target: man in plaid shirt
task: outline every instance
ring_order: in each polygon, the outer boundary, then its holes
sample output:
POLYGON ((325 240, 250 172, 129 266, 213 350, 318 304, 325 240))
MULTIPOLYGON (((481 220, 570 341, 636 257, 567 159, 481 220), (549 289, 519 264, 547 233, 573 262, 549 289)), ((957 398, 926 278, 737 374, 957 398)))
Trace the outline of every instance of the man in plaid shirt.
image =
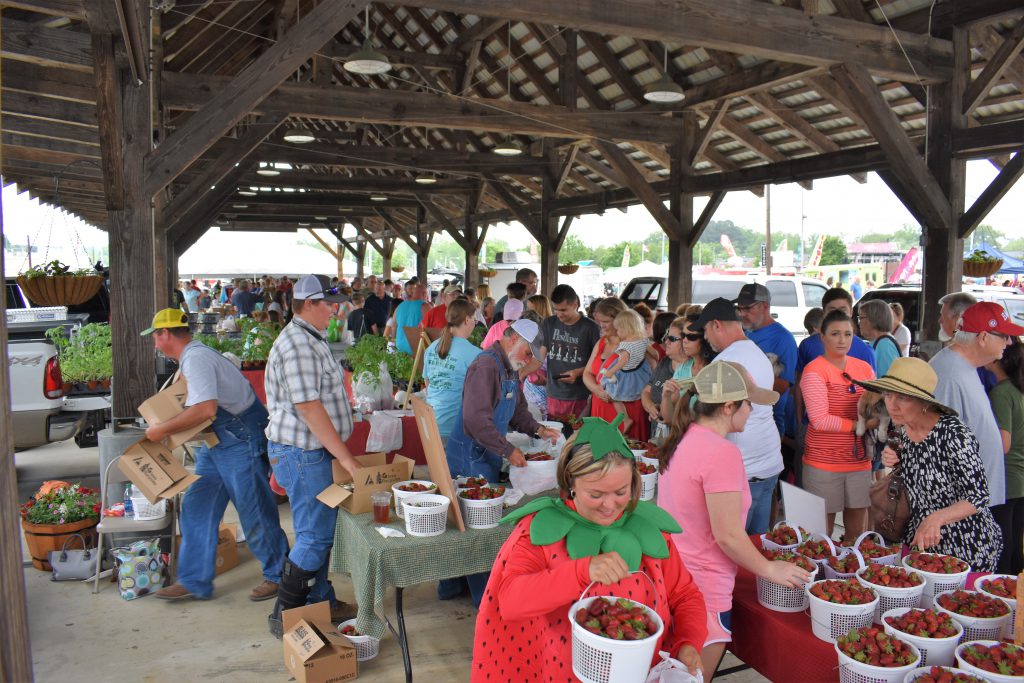
POLYGON ((333 458, 354 475, 359 466, 344 443, 353 429, 351 412, 343 381, 343 371, 330 352, 325 333, 335 303, 344 299, 325 276, 309 275, 297 281, 293 287, 292 320, 275 341, 268 360, 265 375, 267 402, 270 418, 266 433, 269 441, 268 454, 277 483, 285 488, 290 500, 296 541, 284 561, 275 611, 268 617, 271 633, 281 638, 281 611, 326 600, 332 604, 332 620, 336 622, 355 616, 353 611, 337 600, 327 576, 327 567, 335 531, 337 511, 315 499, 320 492, 333 483, 332 466, 333 458))

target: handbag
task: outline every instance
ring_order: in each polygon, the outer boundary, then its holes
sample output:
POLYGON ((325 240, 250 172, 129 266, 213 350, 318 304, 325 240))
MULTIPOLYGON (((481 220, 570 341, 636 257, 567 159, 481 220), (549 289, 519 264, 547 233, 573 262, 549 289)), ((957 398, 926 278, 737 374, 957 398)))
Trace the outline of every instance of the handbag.
POLYGON ((52 569, 51 581, 61 581, 84 580, 92 578, 96 574, 99 555, 96 550, 87 547, 85 538, 80 534, 73 534, 66 539, 60 551, 53 550, 48 553, 48 559, 52 569), (68 545, 75 537, 81 541, 82 549, 76 549, 68 550, 68 545))
POLYGON ((898 463, 894 469, 871 486, 869 493, 871 505, 871 521, 875 530, 887 541, 894 543, 901 543, 911 515, 910 502, 898 463))
POLYGON ((118 583, 122 598, 126 600, 132 600, 148 594, 158 588, 163 580, 165 565, 159 546, 158 539, 138 540, 129 546, 113 549, 113 555, 118 566, 117 571, 118 583))

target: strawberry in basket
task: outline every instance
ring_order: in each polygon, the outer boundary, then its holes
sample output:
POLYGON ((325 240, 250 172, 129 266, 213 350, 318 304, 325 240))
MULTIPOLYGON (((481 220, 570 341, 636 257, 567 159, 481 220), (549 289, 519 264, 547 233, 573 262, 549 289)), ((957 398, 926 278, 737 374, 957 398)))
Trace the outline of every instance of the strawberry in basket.
POLYGON ((651 445, 647 442, 634 439, 626 439, 628 447, 632 450, 642 450, 646 451, 651 445))
POLYGON ((530 462, 539 462, 555 460, 552 454, 545 452, 537 452, 537 453, 526 454, 526 460, 530 462))
POLYGON ((962 590, 957 590, 950 593, 943 594, 938 597, 938 604, 943 608, 956 614, 976 618, 996 618, 1008 614, 1010 610, 1009 606, 1001 600, 993 598, 978 592, 962 590))
POLYGON ((853 574, 861 568, 857 557, 851 553, 842 557, 842 558, 834 556, 828 558, 827 563, 832 569, 838 573, 845 574, 853 574))
POLYGON ((617 640, 640 640, 648 637, 657 631, 657 624, 652 620, 643 606, 626 599, 609 600, 603 597, 595 599, 587 608, 582 608, 576 612, 575 619, 579 625, 594 634, 617 640))
POLYGON ((459 494, 462 498, 469 500, 490 500, 500 498, 505 492, 505 487, 488 487, 474 487, 461 490, 459 494))
POLYGON ((925 673, 914 679, 914 683, 985 683, 984 679, 969 674, 961 673, 954 673, 943 667, 939 666, 933 666, 925 673))
MULTIPOLYGON (((791 527, 787 525, 781 525, 776 528, 769 531, 765 535, 765 539, 779 545, 787 546, 796 544, 797 540, 796 531, 791 527)), ((809 535, 808 531, 800 526, 800 533, 805 537, 809 535)))
POLYGON ((954 574, 961 573, 968 570, 968 565, 961 560, 952 556, 946 555, 917 552, 911 552, 906 559, 906 564, 916 569, 923 571, 940 574, 954 574))
POLYGON ((353 625, 349 624, 340 629, 339 633, 346 636, 359 636, 363 635, 357 631, 353 625))
POLYGON ((762 555, 768 559, 774 561, 783 561, 795 564, 809 571, 813 572, 817 569, 814 563, 808 558, 803 555, 790 551, 761 550, 762 555))
POLYGON ((907 634, 926 638, 944 638, 954 636, 959 632, 950 615, 933 609, 920 609, 916 608, 898 616, 885 617, 886 624, 907 634))
POLYGON ((461 489, 462 488, 485 487, 488 483, 485 477, 467 477, 464 482, 459 485, 461 489))
MULTIPOLYGON (((894 554, 893 549, 877 543, 872 538, 868 537, 861 541, 860 545, 856 546, 866 560, 876 559, 894 554)), ((848 544, 844 543, 843 547, 854 547, 853 544, 848 544)))
POLYGON ((657 468, 655 466, 642 462, 638 462, 636 466, 638 471, 642 475, 648 475, 653 474, 657 472, 657 468))
POLYGON ((399 485, 397 489, 406 492, 413 492, 420 493, 434 490, 437 487, 433 484, 427 485, 416 482, 407 484, 399 485))
POLYGON ((1024 676, 1024 648, 1008 643, 1000 643, 996 645, 988 646, 981 644, 973 644, 962 649, 959 654, 968 663, 978 668, 990 672, 1010 676, 1024 676))
POLYGON ((823 560, 833 556, 832 550, 827 543, 823 540, 812 539, 804 542, 796 551, 801 554, 816 560, 823 560))
POLYGON ((911 572, 901 567, 876 564, 869 564, 861 575, 864 580, 877 585, 893 588, 909 588, 923 584, 923 578, 915 572, 911 572))
POLYGON ((906 643, 885 633, 882 629, 872 626, 852 630, 847 634, 838 638, 837 645, 841 652, 854 660, 871 666, 882 667, 899 667, 911 664, 920 659, 906 643))
POLYGON ((1017 591, 1017 579, 1008 577, 1000 577, 984 581, 984 591, 1000 597, 1010 599, 1016 599, 1017 591))
POLYGON ((854 580, 826 580, 813 585, 810 590, 811 594, 825 601, 837 604, 854 605, 872 603, 876 598, 875 593, 854 580))

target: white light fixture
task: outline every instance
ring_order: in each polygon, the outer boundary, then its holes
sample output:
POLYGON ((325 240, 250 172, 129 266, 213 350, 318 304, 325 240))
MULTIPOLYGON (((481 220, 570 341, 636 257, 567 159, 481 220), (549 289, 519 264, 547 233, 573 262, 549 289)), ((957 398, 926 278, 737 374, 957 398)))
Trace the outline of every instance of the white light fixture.
POLYGON ((265 162, 261 162, 257 174, 262 176, 271 177, 280 175, 280 171, 271 163, 265 162))
POLYGON ((681 102, 686 98, 683 89, 669 77, 667 67, 668 51, 667 47, 663 46, 663 71, 661 77, 654 82, 650 84, 645 88, 644 99, 650 102, 660 104, 669 104, 681 102))
POLYGON ((303 144, 315 141, 315 136, 309 129, 302 125, 299 125, 288 128, 283 137, 284 140, 291 143, 303 144))
POLYGON ((318 221, 325 221, 329 218, 326 216, 314 216, 314 219, 318 221))
POLYGON ((512 138, 511 134, 507 134, 503 142, 500 143, 491 151, 495 154, 508 157, 517 156, 523 154, 524 151, 520 143, 512 138))
POLYGON ((430 172, 431 173, 422 173, 416 176, 415 181, 416 183, 426 185, 431 185, 437 183, 437 178, 434 173, 430 172))
POLYGON ((242 196, 251 197, 257 196, 257 192, 252 190, 240 190, 239 189, 238 194, 242 196))
POLYGON ((371 201, 380 202, 385 202, 389 199, 385 196, 378 195, 374 195, 370 197, 371 201))
POLYGON ((232 207, 236 209, 244 209, 248 208, 248 204, 240 203, 238 204, 233 204, 232 207))
POLYGON ((364 41, 361 49, 355 53, 342 65, 347 72, 365 75, 380 75, 390 71, 391 66, 386 57, 373 49, 370 39, 369 18, 369 5, 366 6, 364 41))
POLYGON ((310 226, 310 223, 306 222, 298 222, 298 225, 302 227, 306 227, 310 226))

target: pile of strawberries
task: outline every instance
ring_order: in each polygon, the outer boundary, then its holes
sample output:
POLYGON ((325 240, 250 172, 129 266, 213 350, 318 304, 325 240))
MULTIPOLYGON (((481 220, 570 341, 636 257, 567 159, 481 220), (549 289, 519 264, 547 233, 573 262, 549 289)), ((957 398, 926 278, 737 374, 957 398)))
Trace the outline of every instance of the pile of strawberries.
POLYGON ((985 671, 1010 676, 1024 676, 1024 648, 1008 643, 1000 643, 996 645, 988 646, 981 644, 973 644, 962 649, 959 654, 966 662, 985 671))
POLYGON ((997 618, 1008 614, 1010 610, 1007 604, 1001 600, 987 596, 980 592, 961 590, 957 590, 950 593, 942 594, 937 599, 939 606, 953 613, 974 618, 997 618))
POLYGON ((1017 579, 1009 577, 999 577, 997 578, 987 579, 983 584, 985 592, 1004 598, 1016 600, 1017 592, 1017 579))
POLYGON ((911 572, 901 567, 873 563, 868 565, 860 574, 861 578, 870 583, 889 588, 910 588, 923 584, 923 578, 915 572, 911 572))
POLYGON ((459 484, 459 488, 463 488, 482 487, 488 484, 486 478, 482 477, 467 477, 465 481, 459 484))
POLYGON ((555 460, 552 454, 545 452, 540 452, 536 453, 526 454, 526 460, 530 462, 539 462, 555 460))
POLYGON ((854 554, 850 553, 840 558, 835 556, 828 558, 827 563, 832 569, 838 573, 845 574, 853 574, 861 568, 857 557, 854 554))
POLYGON ((505 492, 505 487, 474 486, 470 488, 462 489, 459 494, 460 497, 469 500, 491 500, 499 498, 503 496, 505 492))
POLYGON ((961 673, 953 673, 948 668, 939 666, 932 666, 927 673, 921 675, 914 679, 915 683, 985 683, 985 680, 969 674, 961 673))
POLYGON ((871 666, 891 668, 909 665, 919 660, 919 656, 913 652, 906 643, 885 633, 882 629, 872 626, 851 630, 846 636, 840 636, 837 642, 837 646, 841 652, 854 660, 871 666))
POLYGON ((655 466, 642 462, 638 462, 636 466, 638 471, 642 475, 648 475, 653 474, 657 472, 657 468, 655 466))
POLYGON ((810 588, 810 593, 818 598, 835 604, 852 605, 859 605, 871 603, 876 600, 876 594, 870 589, 863 586, 856 581, 847 579, 848 580, 827 580, 816 583, 810 588))
POLYGON ((816 560, 823 560, 833 556, 832 550, 824 540, 807 540, 796 550, 801 554, 816 560))
POLYGON ((405 492, 421 492, 432 491, 437 487, 433 484, 427 485, 413 481, 412 483, 404 484, 397 486, 398 490, 405 492))
POLYGON ((576 612, 575 619, 578 624, 591 633, 617 640, 641 640, 654 634, 657 630, 657 625, 643 606, 626 599, 609 600, 603 597, 595 599, 587 608, 582 608, 576 612))
POLYGON ((342 635, 349 636, 359 636, 363 635, 357 631, 353 625, 349 624, 341 628, 338 632, 342 635))
MULTIPOLYGON (((798 541, 796 531, 791 527, 787 525, 781 525, 776 528, 769 531, 765 535, 765 539, 781 546, 789 546, 796 545, 798 541)), ((800 526, 800 534, 805 537, 809 535, 808 531, 800 526)))
POLYGON ((912 552, 905 559, 905 564, 919 570, 939 574, 955 574, 964 572, 968 570, 968 565, 958 558, 948 555, 935 554, 918 552, 912 552))
POLYGON ((933 609, 925 609, 915 608, 901 615, 885 617, 885 622, 895 629, 911 635, 926 638, 945 638, 955 636, 960 632, 950 615, 933 609))
POLYGON ((814 573, 817 568, 811 560, 803 555, 790 551, 761 550, 762 555, 768 559, 774 561, 782 561, 792 563, 814 573))
MULTIPOLYGON (((894 554, 894 550, 884 545, 878 544, 871 538, 867 536, 856 548, 859 550, 866 560, 876 559, 881 557, 885 557, 894 554)), ((844 544, 844 547, 854 547, 853 545, 844 544)))

